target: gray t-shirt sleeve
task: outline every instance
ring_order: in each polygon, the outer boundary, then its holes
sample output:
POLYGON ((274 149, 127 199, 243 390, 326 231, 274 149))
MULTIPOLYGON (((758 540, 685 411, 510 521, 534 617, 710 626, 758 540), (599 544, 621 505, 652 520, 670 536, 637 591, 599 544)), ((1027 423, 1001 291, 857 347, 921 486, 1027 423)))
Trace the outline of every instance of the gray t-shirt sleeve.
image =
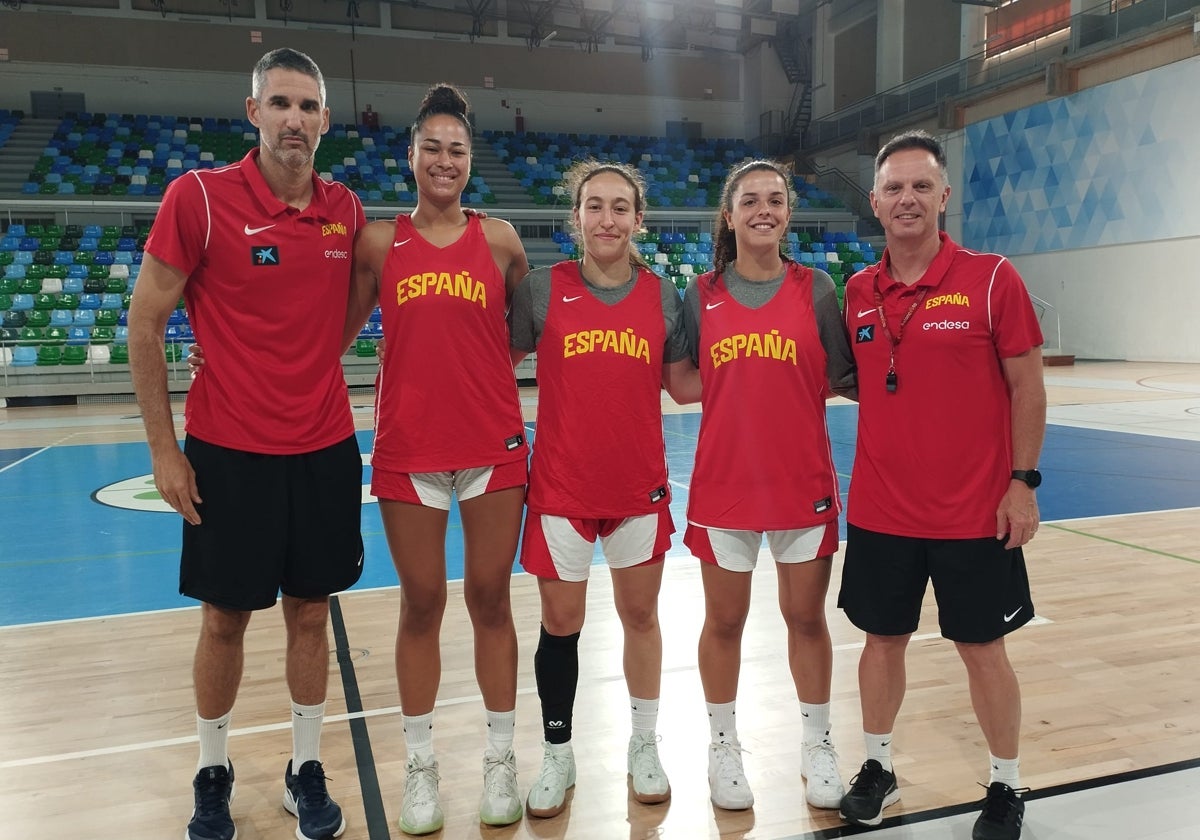
POLYGON ((814 309, 816 316, 818 332, 827 357, 827 376, 831 390, 844 397, 857 400, 856 369, 846 327, 838 304, 835 285, 831 277, 822 270, 814 269, 813 278, 814 309))
POLYGON ((690 354, 690 347, 683 321, 683 302, 678 290, 672 281, 660 277, 660 287, 666 337, 663 354, 664 363, 669 364, 688 358, 690 354))
POLYGON ((699 276, 693 276, 686 287, 683 299, 683 322, 685 337, 693 362, 699 367, 699 343, 700 305, 697 285, 699 276))
POLYGON ((527 353, 534 352, 544 330, 546 316, 548 311, 550 280, 550 267, 543 267, 532 271, 521 280, 514 292, 509 311, 510 345, 513 349, 527 353))

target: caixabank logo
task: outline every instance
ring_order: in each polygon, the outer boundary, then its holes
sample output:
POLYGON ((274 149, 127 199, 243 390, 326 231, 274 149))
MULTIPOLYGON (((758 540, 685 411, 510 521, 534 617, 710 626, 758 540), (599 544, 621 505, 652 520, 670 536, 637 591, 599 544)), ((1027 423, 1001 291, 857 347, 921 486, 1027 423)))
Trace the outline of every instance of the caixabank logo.
MULTIPOLYGON (((94 492, 92 497, 96 502, 110 507, 149 512, 176 513, 173 509, 163 501, 155 486, 153 475, 141 475, 116 482, 100 488, 94 492)), ((370 494, 369 475, 365 475, 366 482, 362 487, 362 504, 377 503, 377 498, 370 494)), ((370 453, 361 454, 363 466, 370 467, 370 453)))

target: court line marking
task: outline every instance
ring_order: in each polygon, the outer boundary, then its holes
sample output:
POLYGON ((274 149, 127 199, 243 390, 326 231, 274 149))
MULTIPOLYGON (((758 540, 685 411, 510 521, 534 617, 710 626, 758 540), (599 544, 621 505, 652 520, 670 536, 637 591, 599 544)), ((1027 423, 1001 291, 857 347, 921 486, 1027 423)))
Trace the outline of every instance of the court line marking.
MULTIPOLYGON (((196 734, 174 738, 160 739, 73 752, 0 761, 0 770, 34 766, 162 748, 198 743, 196 734)), ((395 706, 325 716, 324 724, 339 723, 378 717, 402 715, 401 706, 395 706)), ((229 738, 289 730, 293 724, 289 721, 242 728, 231 728, 229 738)), ((437 700, 435 708, 481 703, 483 699, 479 694, 437 700)), ((835 646, 832 650, 839 652, 861 649, 864 645, 863 640, 835 646)), ((940 633, 912 635, 911 642, 918 642, 943 639, 940 633)), ((1041 615, 1037 615, 1024 626, 1044 626, 1055 622, 1041 615)), ((517 688, 517 696, 536 696, 536 687, 517 688)), ((588 681, 602 683, 625 678, 620 673, 609 677, 598 677, 588 681)), ((664 674, 696 671, 698 666, 690 666, 685 668, 663 669, 664 674)))
MULTIPOLYGON (((1149 553, 1200 564, 1200 560, 1171 554, 1131 543, 1125 543, 1087 532, 1065 527, 1063 525, 1081 522, 1110 520, 1118 518, 1194 512, 1200 511, 1200 505, 1191 507, 1163 509, 1043 521, 1041 524, 1081 536, 1111 542, 1149 553)), ((193 609, 198 609, 200 605, 195 605, 85 617, 5 625, 0 625, 0 634, 7 631, 80 622, 115 619, 193 609)), ((351 590, 342 594, 376 592, 398 589, 398 583, 390 585, 351 590)), ((673 561, 691 556, 685 553, 674 553, 674 549, 666 556, 673 561)), ((515 571, 513 576, 527 574, 522 571, 515 571)), ((460 578, 447 583, 461 582, 460 578)), ((839 545, 844 546, 844 540, 839 545)))
POLYGON ((19 459, 0 468, 0 475, 10 469, 19 465, 41 454, 57 444, 52 444, 40 448, 33 452, 19 459))
POLYGON ((1200 565, 1200 559, 1176 554, 1143 546, 1117 539, 1063 526, 1058 524, 1050 523, 1049 527, 1065 532, 1091 539, 1125 547, 1135 550, 1173 559, 1177 559, 1194 564, 1200 565))
MULTIPOLYGON (((198 743, 196 734, 174 738, 160 739, 73 752, 0 761, 0 770, 4 770, 119 754, 198 743)), ((401 706, 393 706, 360 712, 324 716, 324 724, 348 722, 354 719, 363 719, 401 714, 401 706)), ((242 728, 231 728, 228 737, 232 737, 290 730, 292 725, 289 721, 242 728)), ((439 700, 434 707, 443 707, 482 702, 482 695, 439 700)), ((536 688, 531 687, 517 690, 517 695, 536 695, 536 688)))

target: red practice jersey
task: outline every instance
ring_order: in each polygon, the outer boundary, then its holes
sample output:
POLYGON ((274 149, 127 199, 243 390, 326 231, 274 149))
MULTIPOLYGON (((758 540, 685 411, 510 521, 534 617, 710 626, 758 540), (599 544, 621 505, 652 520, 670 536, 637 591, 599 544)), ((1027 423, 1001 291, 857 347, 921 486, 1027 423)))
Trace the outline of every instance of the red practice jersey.
POLYGON ((580 276, 578 262, 562 262, 550 269, 550 298, 544 328, 536 349, 539 401, 528 498, 529 511, 571 518, 619 518, 646 514, 669 504, 661 409, 662 366, 666 333, 659 277, 646 269, 639 270, 633 289, 617 304, 597 300, 580 276))
POLYGON ((373 466, 396 472, 436 472, 497 465, 528 457, 528 450, 508 345, 505 280, 495 262, 479 219, 471 215, 460 239, 444 247, 433 246, 415 229, 408 214, 397 216, 393 246, 384 263, 379 292, 387 351, 377 382, 376 421, 373 466))
POLYGON ((755 310, 734 300, 721 278, 706 274, 696 281, 700 304, 699 363, 702 385, 702 416, 689 500, 688 521, 700 526, 742 530, 786 530, 816 526, 836 519, 840 509, 838 485, 830 447, 824 410, 828 384, 825 351, 818 332, 813 304, 812 269, 788 262, 786 275, 775 297, 755 310))

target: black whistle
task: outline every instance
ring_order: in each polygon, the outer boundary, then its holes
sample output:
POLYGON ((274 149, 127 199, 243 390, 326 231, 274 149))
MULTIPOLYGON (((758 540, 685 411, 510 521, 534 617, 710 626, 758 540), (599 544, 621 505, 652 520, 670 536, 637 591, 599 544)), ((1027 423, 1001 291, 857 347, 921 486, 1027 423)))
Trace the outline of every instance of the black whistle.
POLYGON ((897 374, 893 371, 889 371, 886 376, 886 390, 890 393, 895 393, 897 390, 897 374))

